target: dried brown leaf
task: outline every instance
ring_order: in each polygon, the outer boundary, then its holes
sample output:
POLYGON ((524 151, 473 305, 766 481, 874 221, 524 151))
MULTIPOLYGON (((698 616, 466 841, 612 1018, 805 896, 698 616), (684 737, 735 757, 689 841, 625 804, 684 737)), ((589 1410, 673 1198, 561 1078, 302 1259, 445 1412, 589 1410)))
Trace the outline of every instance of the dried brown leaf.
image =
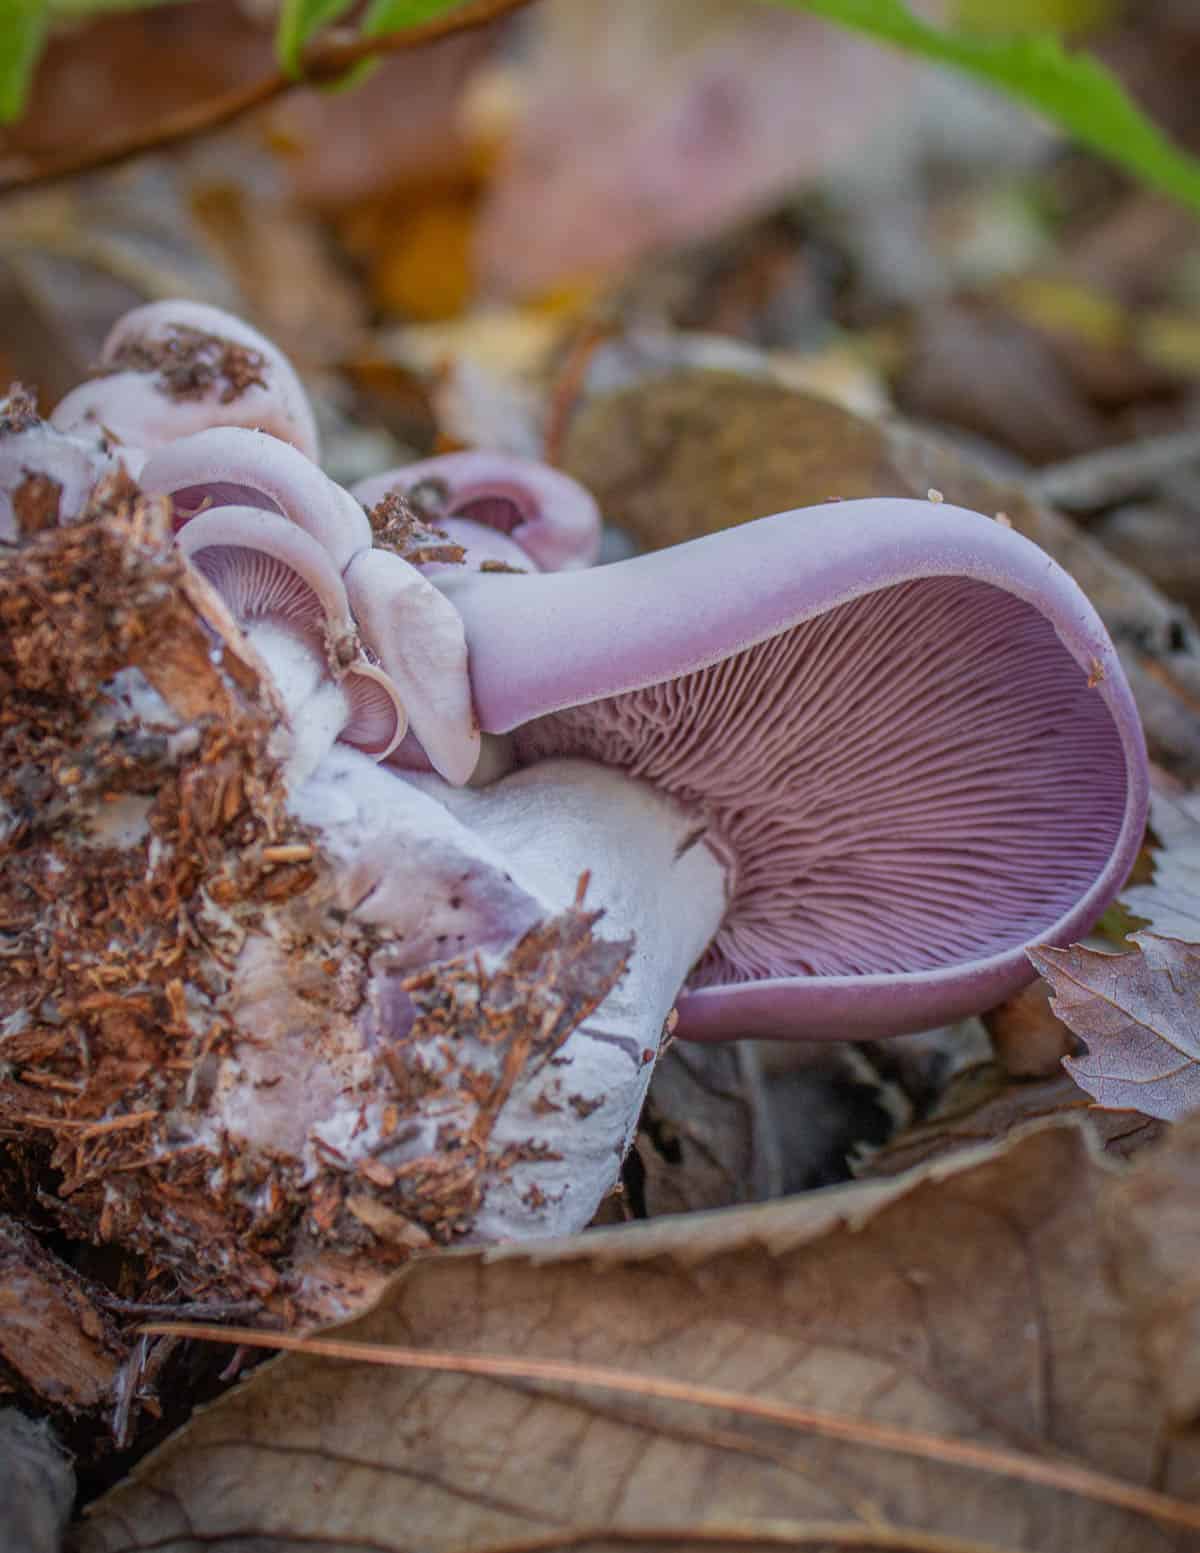
POLYGON ((1200 1119, 1193 1116, 1168 1133, 1164 1147, 1154 1150, 1127 1179, 1114 1183, 1109 1199, 1111 1230, 1121 1247, 1118 1265, 1118 1285, 1140 1329, 1143 1347, 1162 1388, 1163 1400, 1170 1417, 1180 1425, 1193 1425, 1200 1414, 1200 1272, 1200 1220, 1196 1206, 1200 1199, 1200 1119))
POLYGON ((1144 1496, 1146 1486, 1194 1495, 1200 1487, 1186 1447, 1173 1442, 1157 1373, 1141 1349, 1139 1320, 1112 1274, 1113 1250, 1094 1231, 1121 1182, 1077 1126, 1054 1126, 894 1182, 843 1188, 783 1203, 590 1233, 581 1239, 484 1255, 436 1254, 407 1266, 375 1312, 340 1332, 349 1341, 508 1357, 508 1376, 412 1371, 294 1356, 269 1367, 203 1415, 96 1508, 81 1537, 85 1553, 249 1546, 267 1538, 279 1553, 310 1546, 447 1549, 710 1542, 736 1524, 736 1542, 772 1540, 780 1526, 826 1528, 825 1545, 951 1547, 1156 1553, 1193 1547, 1200 1508, 1144 1496), (512 1373, 532 1358, 615 1368, 669 1384, 654 1397, 512 1373), (786 1428, 789 1407, 840 1414, 850 1424, 786 1428), (742 1394, 751 1410, 686 1402, 708 1387, 742 1394), (895 1425, 893 1449, 867 1449, 863 1435, 895 1425), (1108 1477, 1072 1477, 1081 1466, 1108 1477))
POLYGON ((1200 1105, 1200 1026, 1195 1015, 1200 995, 1200 946, 1148 933, 1134 934, 1135 951, 1119 955, 1099 953, 1079 945, 1064 949, 1045 946, 1030 952, 1030 959, 1052 985, 1054 1010, 1087 1045, 1086 1055, 1063 1060, 1077 1082, 1105 1108, 1134 1110, 1173 1121, 1200 1105))
POLYGON ((651 1218, 670 1213, 722 1207, 754 1200, 756 1126, 762 1125, 737 1044, 709 1045, 675 1042, 658 1062, 642 1118, 637 1146, 638 1171, 630 1185, 641 1199, 631 1206, 651 1218))
POLYGON ((895 1178, 911 1170, 946 1161, 966 1150, 1002 1143, 1026 1125, 1075 1118, 1085 1122, 1099 1145, 1112 1159, 1126 1159, 1164 1138, 1168 1125, 1135 1111, 1105 1112, 1093 1107, 1084 1091, 1064 1072, 1036 1082, 1011 1082, 992 1065, 964 1075, 948 1094, 936 1117, 907 1129, 857 1173, 861 1179, 895 1178))
POLYGON ((983 1019, 997 1057, 1007 1074, 1016 1079, 1049 1078, 1059 1073, 1062 1059, 1076 1051, 1077 1045, 1065 1024, 1051 1010, 1047 985, 1039 980, 985 1014, 983 1019))

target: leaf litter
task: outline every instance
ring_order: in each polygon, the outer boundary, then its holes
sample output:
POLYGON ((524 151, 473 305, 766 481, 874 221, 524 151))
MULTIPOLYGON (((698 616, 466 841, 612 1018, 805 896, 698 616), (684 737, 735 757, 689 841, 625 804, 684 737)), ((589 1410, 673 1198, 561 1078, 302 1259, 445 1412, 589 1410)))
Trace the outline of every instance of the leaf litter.
POLYGON ((1200 832, 1200 795, 1172 798, 1156 794, 1151 805, 1151 825, 1162 845, 1152 851, 1154 880, 1128 888, 1121 903, 1147 927, 1127 935, 1128 953, 1100 952, 1078 944, 1065 949, 1044 946, 1030 954, 1034 964, 1052 985, 1054 1011, 1086 1045, 1086 1054, 1064 1057, 1064 1066, 1101 1107, 1133 1109, 1172 1122, 1200 1106, 1200 832))
POLYGON ((1128 1175, 1101 1159, 1086 1122, 1049 1122, 887 1182, 842 1188, 785 1202, 598 1232, 558 1243, 421 1259, 400 1272, 372 1313, 337 1331, 334 1365, 316 1343, 267 1367, 196 1419, 93 1510, 81 1533, 81 1553, 127 1553, 150 1546, 242 1546, 266 1536, 281 1551, 320 1540, 338 1546, 478 1548, 769 1540, 782 1521, 798 1545, 1007 1548, 1183 1549, 1194 1545, 1200 1510, 1177 1497, 1195 1485, 1197 1459, 1162 1391, 1173 1353, 1198 1316, 1196 1287, 1180 1288, 1165 1311, 1157 1262, 1196 1253, 1197 1222, 1184 1197, 1200 1156, 1200 1126, 1192 1122, 1128 1175), (1133 1210, 1174 1213, 1184 1241, 1125 1231, 1133 1210), (1142 1346, 1146 1326, 1157 1332, 1157 1363, 1142 1346))

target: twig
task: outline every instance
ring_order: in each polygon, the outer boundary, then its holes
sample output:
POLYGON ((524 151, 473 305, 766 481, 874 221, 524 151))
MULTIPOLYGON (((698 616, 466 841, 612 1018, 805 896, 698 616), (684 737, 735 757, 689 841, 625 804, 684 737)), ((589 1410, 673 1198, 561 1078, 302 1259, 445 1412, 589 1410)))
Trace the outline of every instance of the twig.
POLYGON ((569 426, 582 394, 589 367, 598 348, 617 331, 610 320, 593 319, 584 323, 572 341, 550 391, 543 445, 543 457, 546 462, 556 466, 560 463, 569 426))
POLYGON ((735 1523, 708 1522, 683 1526, 652 1525, 576 1527, 560 1532, 503 1543, 485 1545, 476 1553, 555 1553, 560 1550, 596 1545, 631 1544, 637 1547, 709 1545, 797 1549, 812 1547, 857 1550, 887 1550, 891 1553, 1018 1553, 993 1544, 919 1529, 840 1522, 746 1521, 735 1523))
POLYGON ((1034 499, 1072 511, 1093 510, 1127 500, 1190 465, 1200 464, 1200 432, 1194 430, 1140 440, 1077 457, 1046 469, 1026 479, 1025 488, 1034 499))
POLYGON ((366 36, 343 29, 332 29, 305 50, 297 78, 278 70, 212 100, 188 108, 153 125, 121 137, 43 157, 10 157, 0 161, 0 197, 105 168, 224 127, 297 87, 328 84, 339 79, 355 66, 388 54, 407 51, 458 33, 477 30, 528 4, 531 0, 469 0, 455 10, 404 30, 377 36, 366 36))
POLYGON ((414 1349, 186 1323, 144 1326, 146 1335, 172 1335, 206 1341, 269 1348, 383 1366, 592 1386, 640 1396, 723 1410, 834 1439, 1038 1484, 1141 1514, 1161 1523, 1200 1530, 1200 1506, 1061 1459, 1044 1458, 1005 1447, 991 1447, 896 1426, 667 1378, 559 1360, 543 1360, 414 1349))

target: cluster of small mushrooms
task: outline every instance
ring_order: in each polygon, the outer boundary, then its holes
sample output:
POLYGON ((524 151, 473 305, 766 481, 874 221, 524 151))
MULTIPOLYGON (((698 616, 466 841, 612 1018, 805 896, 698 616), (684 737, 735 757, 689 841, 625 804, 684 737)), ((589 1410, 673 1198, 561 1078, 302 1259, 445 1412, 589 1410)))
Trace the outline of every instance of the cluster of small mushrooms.
MULTIPOLYGON (((486 451, 449 453, 376 476, 347 492, 322 472, 312 412, 290 363, 246 324, 206 306, 172 302, 141 307, 115 325, 96 376, 61 401, 48 423, 10 408, 0 443, 0 552, 20 539, 23 508, 53 491, 58 525, 77 524, 97 483, 120 464, 145 496, 168 499, 177 547, 207 585, 217 653, 219 607, 233 619, 275 699, 275 750, 288 807, 335 869, 344 916, 376 935, 369 990, 349 1018, 338 1059, 358 1076, 414 1038, 413 978, 470 963, 497 965, 539 924, 584 901, 603 940, 627 945, 624 973, 548 1057, 508 1078, 482 1193, 461 1230, 478 1241, 577 1231, 616 1181, 666 1028, 680 1038, 869 1038, 924 1029, 992 1006, 1032 978, 1025 947, 1085 934, 1122 886, 1143 836, 1147 783, 1144 743, 1130 691, 1103 625, 1072 579, 1034 545, 997 521, 941 503, 875 498, 777 514, 665 551, 596 566, 601 520, 589 493, 552 468, 486 451)), ((246 938, 220 993, 249 1038, 204 1093, 205 1128, 314 1164, 331 1150, 402 1171, 405 1158, 430 1157, 487 1063, 486 1044, 454 1070, 454 1029, 425 1040, 420 1059, 430 1082, 389 1153, 386 1109, 329 1075, 278 1019, 268 980, 288 977, 287 956, 246 938)), ((127 674, 110 691, 120 714, 171 719, 146 686, 127 674)), ((152 846, 145 825, 124 816, 121 845, 152 846)))

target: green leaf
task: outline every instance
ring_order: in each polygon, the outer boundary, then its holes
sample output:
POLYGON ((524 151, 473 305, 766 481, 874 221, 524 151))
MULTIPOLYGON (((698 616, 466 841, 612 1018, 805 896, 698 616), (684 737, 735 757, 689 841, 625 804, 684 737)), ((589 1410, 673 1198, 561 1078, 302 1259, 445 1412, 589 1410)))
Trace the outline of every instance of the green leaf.
POLYGON ((793 9, 803 9, 858 32, 958 70, 1000 90, 1058 124, 1081 143, 1101 153, 1150 184, 1196 208, 1200 208, 1200 163, 1182 152, 1138 110, 1113 75, 1086 53, 1069 51, 1052 35, 991 36, 941 30, 916 18, 900 0, 770 0, 793 9))
POLYGON ((1076 32, 1112 21, 1119 0, 957 0, 951 19, 958 25, 973 31, 1010 34, 1028 31, 1076 32))
MULTIPOLYGON (((61 18, 76 20, 92 18, 101 14, 148 9, 158 6, 181 3, 181 0, 49 0, 48 8, 52 21, 61 18)), ((187 0, 187 3, 198 4, 203 0, 187 0)), ((5 0, 0 0, 1 8, 5 0)))
POLYGON ((0 0, 0 122, 9 122, 19 117, 24 108, 30 81, 45 40, 49 8, 47 0, 0 0))
POLYGON ((371 0, 364 20, 363 31, 371 36, 403 30, 434 18, 452 10, 459 4, 461 0, 371 0))
POLYGON ((302 53, 309 40, 322 28, 340 17, 354 4, 354 0, 284 0, 277 25, 275 43, 277 55, 284 70, 295 78, 299 76, 302 53))

